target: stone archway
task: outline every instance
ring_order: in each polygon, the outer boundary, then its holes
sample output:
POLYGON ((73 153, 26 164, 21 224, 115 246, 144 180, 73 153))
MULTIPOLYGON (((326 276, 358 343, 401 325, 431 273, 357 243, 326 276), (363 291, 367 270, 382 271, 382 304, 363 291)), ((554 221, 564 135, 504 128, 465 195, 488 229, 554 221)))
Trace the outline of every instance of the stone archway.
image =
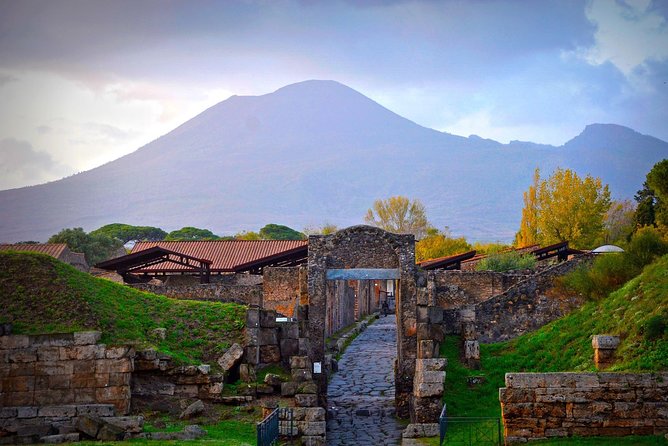
MULTIPOLYGON (((414 236, 409 234, 393 234, 375 227, 359 225, 348 228, 331 235, 309 237, 308 270, 308 319, 307 328, 308 342, 306 348, 309 358, 315 363, 325 364, 325 320, 327 301, 327 286, 328 270, 331 277, 332 271, 352 269, 384 270, 386 274, 395 274, 399 282, 399 288, 396 293, 397 333, 397 366, 395 372, 395 394, 397 415, 403 418, 409 418, 409 403, 413 390, 413 381, 417 351, 416 320, 417 289, 416 284, 415 243, 414 236)), ((326 406, 327 378, 326 369, 325 373, 315 374, 313 379, 317 382, 322 406, 326 406)))

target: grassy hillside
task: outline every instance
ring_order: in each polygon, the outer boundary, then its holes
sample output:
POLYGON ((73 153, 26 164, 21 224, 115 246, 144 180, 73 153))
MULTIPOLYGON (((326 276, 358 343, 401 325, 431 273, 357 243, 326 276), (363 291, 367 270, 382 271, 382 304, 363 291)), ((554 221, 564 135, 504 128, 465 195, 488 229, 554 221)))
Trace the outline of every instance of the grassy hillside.
POLYGON ((47 333, 70 332, 80 330, 102 330, 102 341, 108 344, 136 343, 140 346, 153 346, 183 362, 206 362, 214 364, 214 360, 232 343, 241 340, 245 319, 246 307, 237 304, 178 300, 140 291, 102 279, 94 278, 48 256, 32 253, 1 252, 0 258, 0 321, 13 323, 15 333, 47 333), (159 327, 167 328, 166 340, 161 341, 150 337, 150 331, 159 327))
POLYGON ((465 369, 458 360, 458 337, 448 337, 442 346, 441 354, 449 359, 446 380, 445 399, 451 416, 500 416, 500 406, 498 400, 498 387, 504 387, 504 376, 507 372, 595 371, 591 336, 595 334, 611 334, 620 336, 621 342, 612 371, 652 371, 668 369, 668 267, 668 255, 644 269, 643 273, 606 298, 598 301, 592 301, 570 314, 538 330, 508 342, 481 346, 482 371, 465 369), (471 388, 466 385, 468 376, 484 376, 484 382, 471 388))

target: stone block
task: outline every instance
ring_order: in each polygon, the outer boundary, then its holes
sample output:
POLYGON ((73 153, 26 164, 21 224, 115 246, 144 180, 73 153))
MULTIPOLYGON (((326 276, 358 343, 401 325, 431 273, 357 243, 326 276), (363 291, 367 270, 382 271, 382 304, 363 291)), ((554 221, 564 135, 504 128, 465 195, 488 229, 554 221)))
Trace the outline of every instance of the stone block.
POLYGON ((281 362, 281 353, 279 345, 261 345, 260 348, 260 363, 264 364, 277 363, 281 362))
POLYGON ((420 383, 437 383, 442 385, 445 381, 446 373, 441 371, 421 371, 420 373, 416 373, 415 380, 420 383))
POLYGON ((25 392, 16 392, 8 393, 0 392, 0 405, 6 406, 11 405, 22 406, 26 406, 35 404, 35 400, 34 396, 36 392, 32 391, 25 392))
POLYGON ((83 345, 79 346, 73 346, 59 347, 59 360, 63 361, 72 360, 95 360, 98 356, 98 352, 102 352, 104 349, 95 345, 83 345))
POLYGON ((416 373, 423 371, 444 371, 447 365, 447 358, 433 358, 431 359, 416 359, 416 373))
POLYGON ((24 409, 26 408, 8 407, 1 407, 0 405, 0 419, 8 419, 17 418, 17 414, 19 409, 24 409))
POLYGON ((279 387, 283 383, 283 379, 278 375, 270 373, 267 373, 264 379, 264 383, 269 385, 272 386, 279 387))
POLYGON ((241 381, 246 383, 255 382, 257 378, 256 375, 255 367, 250 364, 240 364, 239 369, 240 377, 241 381))
POLYGON ((298 385, 296 393, 303 394, 317 394, 318 390, 317 384, 313 381, 307 381, 298 385))
POLYGON ((402 434, 402 438, 417 438, 434 437, 438 437, 440 433, 438 423, 416 423, 412 424, 409 424, 405 429, 402 434))
POLYGON ((276 312, 273 310, 260 310, 260 327, 265 328, 276 328, 276 312))
POLYGON ((290 367, 293 369, 310 369, 311 367, 311 362, 308 357, 309 356, 293 356, 291 357, 290 358, 290 367))
POLYGON ((479 342, 475 340, 468 340, 464 342, 464 358, 467 360, 473 359, 478 361, 480 358, 480 349, 479 342))
POLYGON ((118 347, 107 347, 104 351, 104 357, 107 359, 118 359, 127 357, 132 356, 133 350, 131 347, 123 346, 118 347))
POLYGON ((75 332, 73 335, 73 343, 76 345, 93 345, 98 343, 101 338, 101 332, 97 331, 88 331, 84 332, 75 332))
POLYGON ((428 383, 424 382, 418 384, 414 389, 414 395, 419 398, 438 397, 443 395, 444 388, 442 383, 428 383))
POLYGON ((259 346, 249 346, 244 349, 244 353, 243 360, 247 363, 253 365, 259 365, 259 346))
POLYGON ((25 418, 33 418, 38 416, 38 412, 39 408, 37 407, 32 406, 29 406, 25 407, 18 407, 17 409, 16 418, 22 419, 25 418))
POLYGON ((246 315, 246 319, 247 323, 246 324, 247 328, 258 328, 260 325, 260 309, 258 308, 249 308, 247 311, 246 315))
POLYGON ((198 416, 204 412, 205 408, 204 403, 199 399, 191 404, 180 414, 179 419, 184 420, 188 420, 194 417, 198 416))
POLYGON ((0 379, 0 390, 4 393, 27 392, 33 391, 35 388, 35 377, 29 376, 17 376, 13 377, 9 377, 0 379))
POLYGON ((300 382, 309 381, 313 379, 313 377, 312 373, 310 369, 292 369, 291 372, 292 381, 300 383, 300 382))
POLYGON ((280 322, 279 327, 281 339, 293 339, 298 340, 299 336, 298 323, 296 322, 286 322, 281 324, 280 322))
POLYGON ((594 335, 592 338, 592 347, 595 349, 615 349, 619 346, 620 340, 619 336, 605 335, 594 335))
POLYGON ((310 407, 304 409, 304 420, 309 422, 318 421, 326 421, 326 410, 321 407, 310 407))
POLYGON ((429 307, 425 305, 419 305, 416 307, 417 321, 419 323, 428 323, 430 322, 429 313, 429 307))
POLYGON ((281 384, 281 396, 288 397, 293 396, 297 393, 296 392, 298 386, 298 382, 289 381, 291 382, 286 382, 281 384))
POLYGON ((234 343, 223 356, 220 357, 217 361, 221 368, 226 372, 230 370, 240 361, 242 356, 243 356, 244 350, 238 343, 234 343))
POLYGON ((77 416, 90 416, 105 417, 114 416, 114 406, 110 404, 87 404, 83 405, 76 405, 77 412, 77 416))
POLYGON ((30 340, 29 336, 25 335, 12 335, 8 336, 0 336, 0 349, 22 349, 30 347, 30 340))
POLYGON ((35 364, 35 368, 34 372, 36 376, 68 375, 73 375, 73 363, 68 361, 55 361, 53 362, 39 362, 35 364))
POLYGON ((69 389, 71 386, 71 375, 56 375, 48 377, 49 389, 69 389))
POLYGON ((79 433, 67 433, 69 434, 64 434, 50 435, 39 438, 42 443, 51 444, 59 444, 69 442, 78 442, 80 439, 79 433))
POLYGON ((267 384, 257 384, 256 387, 256 392, 259 394, 266 395, 270 395, 274 393, 274 387, 271 386, 267 384))
POLYGON ((43 346, 36 348, 37 358, 40 361, 49 362, 54 361, 58 361, 60 358, 60 347, 55 346, 43 346))
POLYGON ((318 406, 318 396, 315 394, 295 394, 295 405, 299 407, 314 407, 318 406))
POLYGON ((418 340, 418 346, 417 357, 421 359, 431 359, 435 357, 435 348, 436 342, 433 340, 418 340))
POLYGON ((7 362, 12 363, 29 363, 37 361, 37 348, 31 348, 28 349, 11 350, 7 352, 7 362))
POLYGON ((304 436, 324 436, 326 433, 326 421, 312 421, 314 422, 306 421, 302 422, 298 422, 301 431, 304 436))
POLYGON ((275 345, 279 344, 278 339, 278 333, 276 328, 262 328, 259 330, 258 341, 258 345, 275 345))
POLYGON ((38 411, 38 416, 41 417, 68 418, 76 416, 77 412, 76 406, 72 405, 66 405, 62 406, 50 406, 40 407, 38 411))
POLYGON ((280 339, 280 348, 282 360, 287 362, 291 356, 299 355, 299 343, 298 339, 280 339))
POLYGON ((428 312, 429 310, 429 322, 432 324, 441 325, 443 321, 443 310, 441 307, 437 306, 430 306, 428 312))
POLYGON ((129 359, 125 358, 123 359, 99 359, 95 360, 95 367, 96 373, 127 373, 133 371, 133 362, 129 359))
POLYGON ((100 402, 122 400, 129 400, 130 396, 130 388, 127 386, 110 386, 108 387, 95 389, 96 400, 100 402))

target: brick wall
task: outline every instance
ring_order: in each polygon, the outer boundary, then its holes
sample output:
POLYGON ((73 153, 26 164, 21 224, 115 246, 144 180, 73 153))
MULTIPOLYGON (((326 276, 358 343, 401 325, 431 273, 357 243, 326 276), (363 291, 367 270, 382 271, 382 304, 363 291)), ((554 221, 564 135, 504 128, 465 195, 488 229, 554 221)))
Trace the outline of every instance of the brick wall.
POLYGON ((301 300, 302 294, 306 294, 306 268, 302 267, 282 267, 280 268, 265 268, 263 274, 263 308, 267 309, 274 310, 283 315, 290 317, 296 316, 295 310, 301 300))
POLYGON ((113 404, 120 413, 127 413, 130 406, 130 382, 133 369, 133 350, 128 347, 108 347, 97 343, 100 338, 100 332, 79 332, 67 334, 37 335, 33 336, 21 335, 0 336, 0 406, 5 407, 30 406, 45 406, 75 404, 113 404))
POLYGON ((505 388, 500 389, 499 396, 502 408, 507 444, 521 443, 534 439, 557 437, 586 436, 660 435, 668 432, 668 371, 655 374, 590 373, 506 373, 505 388))

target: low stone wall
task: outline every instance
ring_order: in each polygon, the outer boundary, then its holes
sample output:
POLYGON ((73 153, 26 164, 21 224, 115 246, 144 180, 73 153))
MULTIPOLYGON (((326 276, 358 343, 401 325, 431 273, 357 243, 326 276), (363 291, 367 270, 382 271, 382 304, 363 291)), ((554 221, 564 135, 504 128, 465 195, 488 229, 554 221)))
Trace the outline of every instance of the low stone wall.
POLYGON ((589 373, 507 373, 505 379, 506 388, 500 388, 499 397, 501 403, 507 444, 523 443, 532 440, 551 437, 596 436, 659 435, 668 433, 668 371, 655 374, 589 373))
POLYGON ((102 335, 98 332, 76 332, 78 333, 39 335, 16 335, 0 336, 0 407, 35 406, 42 407, 54 405, 75 404, 113 404, 120 413, 127 413, 130 406, 130 382, 133 369, 133 349, 126 347, 109 347, 97 343, 102 335))
POLYGON ((261 305, 262 301, 262 284, 244 285, 220 283, 210 283, 208 284, 159 285, 149 284, 131 284, 130 286, 140 290, 162 295, 173 298, 182 299, 227 302, 234 302, 249 305, 261 305))
POLYGON ((475 306, 475 317, 478 339, 484 343, 498 342, 514 338, 528 332, 535 330, 581 306, 584 302, 584 298, 576 295, 570 295, 566 296, 556 293, 554 289, 554 282, 556 278, 564 275, 582 263, 590 259, 586 256, 580 257, 561 263, 546 269, 517 284, 499 295, 480 303, 475 306))

